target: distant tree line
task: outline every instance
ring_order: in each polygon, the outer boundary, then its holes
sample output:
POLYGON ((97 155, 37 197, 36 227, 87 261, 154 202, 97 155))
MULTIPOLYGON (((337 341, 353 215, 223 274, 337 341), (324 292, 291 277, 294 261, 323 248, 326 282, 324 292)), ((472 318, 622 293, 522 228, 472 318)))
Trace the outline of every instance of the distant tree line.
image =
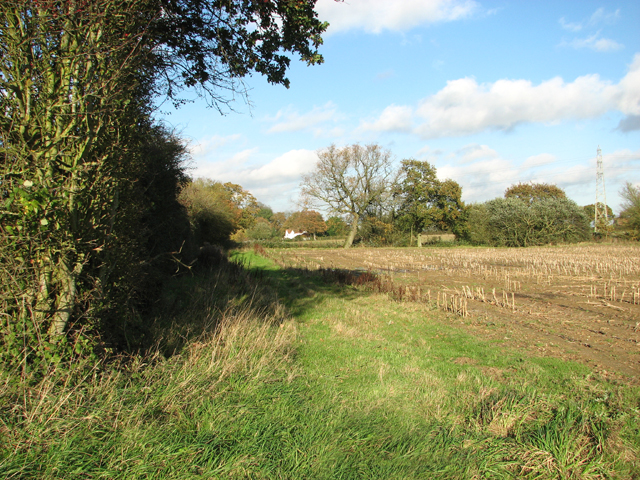
MULTIPOLYGON (((591 240, 594 228, 594 205, 581 207, 567 197, 564 191, 555 185, 544 183, 519 183, 508 188, 503 197, 481 203, 467 205, 461 200, 462 190, 459 184, 452 179, 438 180, 435 167, 427 162, 413 159, 402 160, 399 169, 394 169, 391 152, 378 145, 360 145, 356 144, 339 148, 333 145, 319 152, 319 159, 314 170, 302 179, 301 188, 305 203, 326 209, 346 220, 348 232, 344 245, 348 249, 354 242, 372 245, 408 245, 414 243, 416 235, 427 232, 454 233, 459 240, 478 245, 522 247, 552 243, 565 243, 591 240)), ((610 207, 606 206, 610 221, 606 226, 600 218, 599 235, 613 234, 632 239, 640 238, 640 189, 628 183, 620 193, 624 201, 620 215, 616 219, 610 207)))

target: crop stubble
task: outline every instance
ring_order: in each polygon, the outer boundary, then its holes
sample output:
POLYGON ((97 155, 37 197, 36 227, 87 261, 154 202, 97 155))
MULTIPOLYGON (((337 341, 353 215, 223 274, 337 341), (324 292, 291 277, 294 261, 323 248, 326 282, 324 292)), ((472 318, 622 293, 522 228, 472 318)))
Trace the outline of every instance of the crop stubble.
POLYGON ((284 266, 313 269, 326 268, 373 273, 388 286, 394 299, 424 302, 452 313, 451 321, 479 336, 542 355, 564 358, 584 363, 603 375, 636 384, 640 382, 640 247, 632 244, 588 244, 584 245, 538 247, 522 249, 470 248, 382 248, 272 250, 270 256, 284 266))

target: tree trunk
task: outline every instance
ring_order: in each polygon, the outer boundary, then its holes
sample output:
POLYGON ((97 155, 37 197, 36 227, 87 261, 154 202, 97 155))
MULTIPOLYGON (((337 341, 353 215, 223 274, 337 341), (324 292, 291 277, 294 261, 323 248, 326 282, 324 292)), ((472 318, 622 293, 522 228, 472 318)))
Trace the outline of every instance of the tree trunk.
POLYGON ((345 241, 344 248, 350 248, 354 240, 357 233, 359 216, 354 214, 351 229, 345 241))
POLYGON ((68 254, 61 258, 55 275, 57 282, 56 287, 58 291, 56 300, 49 334, 51 338, 55 340, 65 333, 65 329, 72 314, 75 306, 77 290, 77 278, 81 272, 83 265, 80 261, 74 262, 68 257, 72 256, 68 254))

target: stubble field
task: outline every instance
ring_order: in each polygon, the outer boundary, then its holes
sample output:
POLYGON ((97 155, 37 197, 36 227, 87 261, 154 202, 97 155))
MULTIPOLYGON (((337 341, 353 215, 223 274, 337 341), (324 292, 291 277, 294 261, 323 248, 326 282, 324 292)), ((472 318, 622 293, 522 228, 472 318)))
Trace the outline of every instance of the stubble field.
POLYGON ((603 376, 635 384, 640 382, 640 247, 636 245, 588 244, 572 246, 555 246, 518 249, 472 248, 379 248, 270 250, 270 257, 284 267, 316 269, 339 269, 351 272, 363 287, 379 292, 388 292, 390 301, 423 302, 450 313, 451 321, 463 329, 483 338, 537 355, 556 357, 584 363, 603 376))

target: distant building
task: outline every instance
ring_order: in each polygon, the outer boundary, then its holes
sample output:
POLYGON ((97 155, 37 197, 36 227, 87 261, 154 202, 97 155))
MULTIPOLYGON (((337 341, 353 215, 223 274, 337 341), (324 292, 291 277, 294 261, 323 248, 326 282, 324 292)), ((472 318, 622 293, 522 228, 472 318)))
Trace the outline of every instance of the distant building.
POLYGON ((294 232, 296 231, 292 229, 292 230, 287 229, 284 236, 284 239, 293 239, 299 236, 307 234, 307 232, 306 231, 300 232, 294 232))

